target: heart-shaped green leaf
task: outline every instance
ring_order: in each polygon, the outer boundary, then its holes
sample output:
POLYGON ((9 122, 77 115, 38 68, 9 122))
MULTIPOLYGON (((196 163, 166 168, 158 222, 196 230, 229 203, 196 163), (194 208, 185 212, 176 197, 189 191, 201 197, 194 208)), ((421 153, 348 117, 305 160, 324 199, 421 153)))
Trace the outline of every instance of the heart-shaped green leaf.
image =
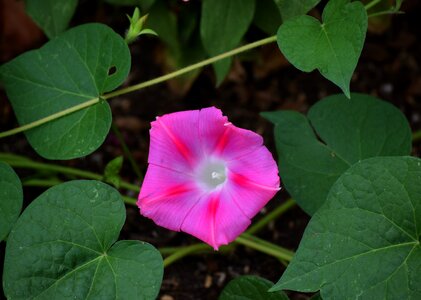
POLYGON ((279 281, 272 290, 286 289, 307 292, 321 290, 322 299, 421 299, 421 287, 419 283, 421 276, 421 249, 420 245, 421 223, 421 160, 413 157, 376 157, 359 162, 343 174, 333 186, 326 203, 312 218, 305 232, 296 255, 279 281))
POLYGON ((31 203, 18 220, 10 233, 7 243, 3 279, 4 294, 10 299, 154 299, 158 293, 163 273, 163 263, 160 253, 149 244, 138 241, 116 241, 125 219, 125 209, 119 193, 112 187, 97 181, 72 181, 50 188, 31 203))
POLYGON ((326 6, 323 12, 323 24, 313 17, 304 15, 299 17, 288 20, 280 26, 277 36, 278 45, 281 51, 290 62, 297 68, 305 72, 310 72, 317 68, 322 75, 340 87, 349 99, 350 95, 349 84, 363 47, 367 28, 367 14, 363 5, 360 1, 349 3, 349 0, 331 0, 326 6))
MULTIPOLYGON (((224 52, 231 50, 239 44, 243 36, 246 32, 253 18, 255 6, 255 1, 251 0, 204 0, 202 6, 202 11, 200 28, 203 45, 209 55, 215 56, 224 52)), ((222 82, 229 70, 231 63, 231 58, 219 61, 214 64, 218 85, 222 82)))
POLYGON ((288 296, 283 292, 267 292, 273 286, 272 282, 260 277, 256 276, 241 276, 236 278, 229 282, 220 295, 219 300, 289 300, 288 296))
MULTIPOLYGON (((52 40, 38 50, 28 52, 0 67, 0 79, 4 84, 8 95, 20 125, 26 124, 40 119, 100 96, 104 93, 112 90, 121 84, 128 74, 130 66, 130 54, 127 46, 123 39, 107 26, 99 24, 86 24, 72 29, 52 40)), ((108 133, 111 123, 111 112, 108 103, 102 102, 30 130, 25 133, 31 145, 41 156, 51 159, 68 159, 85 156, 98 148, 102 143, 108 133)))
POLYGON ((41 1, 37 0, 25 0, 25 7, 26 11, 41 28, 50 39, 54 37, 63 32, 67 28, 72 17, 78 4, 78 0, 45 0, 41 1))
POLYGON ((6 163, 0 162, 0 241, 6 237, 13 225, 16 221, 19 215, 22 208, 23 196, 22 186, 19 178, 12 168, 6 163))
POLYGON ((286 189, 297 202, 307 213, 312 214, 323 204, 332 185, 342 173, 355 163, 366 158, 378 156, 392 156, 409 155, 411 150, 411 133, 409 125, 404 115, 397 109, 388 103, 367 95, 357 94, 352 94, 352 99, 348 100, 344 95, 335 95, 324 99, 316 103, 309 111, 307 118, 300 113, 289 111, 268 112, 262 115, 275 124, 275 137, 279 161, 279 165, 282 181, 286 189))

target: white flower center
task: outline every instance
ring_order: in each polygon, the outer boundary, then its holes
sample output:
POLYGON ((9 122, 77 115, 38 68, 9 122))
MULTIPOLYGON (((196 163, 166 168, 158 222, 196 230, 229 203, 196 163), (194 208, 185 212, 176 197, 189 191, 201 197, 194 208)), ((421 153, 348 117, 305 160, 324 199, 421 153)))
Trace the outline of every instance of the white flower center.
POLYGON ((199 172, 199 177, 201 182, 206 186, 213 189, 224 183, 226 179, 226 168, 224 163, 220 161, 209 161, 203 166, 199 172))

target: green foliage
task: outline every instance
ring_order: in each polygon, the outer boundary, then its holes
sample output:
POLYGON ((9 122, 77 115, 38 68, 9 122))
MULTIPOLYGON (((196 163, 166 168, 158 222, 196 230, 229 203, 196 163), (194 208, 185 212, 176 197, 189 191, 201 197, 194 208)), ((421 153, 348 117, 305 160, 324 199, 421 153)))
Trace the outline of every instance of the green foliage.
POLYGON ((278 29, 282 22, 281 15, 276 5, 273 0, 261 0, 256 2, 255 13, 253 23, 264 32, 270 35, 275 35, 278 29))
POLYGON ((284 292, 267 292, 273 286, 272 282, 260 277, 256 276, 240 276, 230 281, 224 289, 220 295, 219 300, 287 300, 289 299, 284 292))
POLYGON ((421 288, 418 281, 421 276, 421 254, 420 239, 421 217, 421 160, 413 157, 376 157, 359 162, 343 174, 333 186, 326 203, 313 217, 307 227, 296 255, 279 281, 272 290, 288 289, 307 292, 321 290, 321 294, 324 299, 421 299, 421 288))
MULTIPOLYGON (((226 51, 231 50, 237 46, 246 32, 253 19, 255 7, 255 1, 251 0, 204 0, 202 6, 202 11, 200 27, 200 31, 203 45, 205 50, 211 57, 222 53, 226 51)), ((232 58, 228 58, 217 62, 213 64, 215 71, 218 85, 222 82, 228 72, 231 65, 232 58)))
POLYGON ((175 14, 168 9, 164 2, 158 0, 152 7, 149 13, 147 22, 148 26, 157 33, 159 37, 166 45, 171 55, 177 59, 181 55, 180 51, 180 46, 178 37, 177 24, 177 18, 175 14))
POLYGON ((279 168, 283 184, 290 194, 307 213, 312 214, 323 204, 332 185, 344 171, 357 162, 366 158, 378 156, 392 156, 409 155, 411 150, 411 133, 409 125, 404 115, 397 109, 388 103, 367 95, 357 94, 352 94, 352 99, 348 100, 344 95, 337 95, 328 97, 318 102, 309 110, 307 118, 300 113, 289 111, 267 112, 262 115, 275 124, 275 137, 279 163, 279 168))
POLYGON ((0 241, 6 238, 6 237, 13 225, 17 220, 19 215, 22 208, 23 196, 22 186, 19 178, 12 168, 6 163, 0 162, 0 241))
MULTIPOLYGON (((179 69, 185 67, 203 60, 206 56, 201 43, 198 27, 198 23, 200 10, 200 6, 194 3, 190 3, 187 5, 182 5, 176 15, 164 1, 158 1, 152 6, 148 15, 147 26, 155 31, 167 48, 166 62, 171 69, 179 69)), ((201 70, 197 69, 191 72, 182 76, 178 79, 179 89, 181 93, 185 92, 201 70)))
POLYGON ((66 30, 78 4, 78 0, 45 0, 41 1, 37 0, 25 0, 26 11, 32 18, 41 28, 50 39, 53 38, 66 30))
POLYGON ((282 22, 295 17, 299 16, 304 15, 308 12, 320 2, 320 0, 260 0, 256 1, 256 5, 254 18, 254 22, 256 26, 266 33, 270 35, 275 35, 279 28, 282 22))
POLYGON ((158 293, 163 273, 162 259, 158 251, 149 244, 138 241, 116 241, 125 219, 125 210, 123 202, 118 192, 106 184, 95 181, 71 181, 51 188, 34 200, 23 213, 10 233, 7 243, 4 269, 3 284, 6 296, 11 299, 154 299, 158 293))
POLYGON ((305 72, 310 72, 317 68, 322 75, 340 87, 345 94, 349 99, 350 95, 349 84, 363 47, 367 28, 367 14, 363 5, 358 1, 349 3, 349 0, 331 0, 326 6, 323 12, 323 23, 310 16, 302 16, 291 19, 282 24, 278 31, 277 38, 278 44, 281 51, 290 62, 297 68, 305 72))
MULTIPOLYGON (((86 24, 74 28, 66 32, 37 50, 27 52, 2 66, 0 70, 0 80, 4 83, 6 91, 20 125, 26 124, 48 116, 91 99, 100 97, 104 93, 110 91, 119 86, 127 76, 130 68, 130 55, 129 50, 124 40, 108 27, 100 24, 86 24)), ((109 106, 106 102, 102 101, 95 105, 25 132, 32 147, 42 156, 49 159, 68 159, 85 156, 98 148, 102 143, 108 133, 111 123, 111 112, 109 106)))
POLYGON ((113 185, 117 188, 121 187, 120 186, 121 179, 119 174, 123 164, 123 156, 118 156, 109 162, 106 166, 104 172, 104 181, 105 181, 113 185))
POLYGON ((156 35, 158 34, 154 31, 150 29, 144 28, 144 24, 147 18, 147 14, 140 18, 140 12, 139 8, 136 7, 134 11, 132 16, 127 15, 128 19, 129 19, 130 25, 128 30, 126 33, 125 41, 129 44, 136 40, 137 36, 138 37, 145 34, 156 35))
POLYGON ((282 20, 285 21, 292 18, 299 16, 304 15, 308 12, 320 2, 320 0, 274 0, 278 7, 282 17, 282 20))

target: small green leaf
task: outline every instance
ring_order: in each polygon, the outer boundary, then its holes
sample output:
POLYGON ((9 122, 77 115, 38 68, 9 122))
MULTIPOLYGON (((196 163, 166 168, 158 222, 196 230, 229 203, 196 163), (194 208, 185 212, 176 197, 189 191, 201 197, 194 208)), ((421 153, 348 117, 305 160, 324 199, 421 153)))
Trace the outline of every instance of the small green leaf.
POLYGON ((119 174, 123 164, 123 158, 122 156, 118 156, 109 162, 106 166, 104 172, 104 181, 105 181, 112 184, 117 188, 119 188, 121 180, 119 174))
POLYGON ((158 34, 154 31, 151 29, 147 29, 149 28, 145 29, 144 29, 140 31, 139 35, 143 35, 145 34, 158 36, 158 34))
POLYGON ((134 11, 132 16, 127 15, 128 18, 130 23, 129 29, 127 30, 125 38, 126 43, 129 44, 136 40, 136 38, 143 34, 149 34, 156 35, 158 34, 154 31, 150 29, 145 29, 143 28, 145 23, 148 16, 147 14, 141 17, 140 16, 140 11, 138 7, 136 7, 134 11))
POLYGON ((42 29, 45 33, 50 39, 65 31, 66 30, 78 4, 78 0, 45 0, 41 1, 37 0, 25 0, 25 5, 26 11, 32 18, 42 29))
POLYGON ((312 214, 323 204, 331 187, 341 174, 356 162, 366 158, 378 156, 392 156, 409 155, 411 150, 411 131, 405 116, 397 109, 388 103, 367 95, 357 94, 352 94, 352 99, 348 100, 344 95, 337 95, 326 98, 316 103, 310 110, 307 117, 296 112, 288 111, 269 112, 262 115, 275 124, 275 137, 279 161, 279 165, 282 181, 286 189, 297 202, 307 213, 312 214))
POLYGON ((10 233, 6 248, 3 281, 4 292, 8 299, 154 299, 158 294, 163 273, 163 264, 161 255, 155 248, 146 243, 138 241, 116 241, 124 223, 126 214, 123 202, 118 192, 106 184, 96 181, 81 181, 63 183, 49 189, 32 202, 20 217, 10 233))
POLYGON ((13 225, 17 220, 19 215, 22 208, 23 194, 21 182, 19 178, 12 168, 6 163, 0 162, 0 241, 6 238, 6 237, 13 225))
POLYGON ((321 290, 322 299, 421 299, 421 287, 419 283, 421 276, 421 250, 419 237, 421 228, 421 160, 413 157, 376 157, 359 162, 343 174, 333 186, 326 203, 312 218, 306 229, 298 251, 279 281, 271 290, 286 289, 307 292, 321 290))
MULTIPOLYGON (((233 49, 239 44, 243 36, 246 32, 253 18, 255 6, 255 1, 251 0, 204 0, 202 6, 202 13, 200 27, 201 36, 204 48, 211 57, 233 49)), ((231 58, 227 58, 214 64, 217 77, 217 84, 221 83, 229 70, 231 63, 231 58)))
POLYGON ((273 286, 272 282, 260 277, 256 276, 240 276, 230 281, 224 289, 220 295, 219 300, 289 300, 288 296, 283 292, 267 292, 273 286))
POLYGON ((350 95, 349 84, 363 47, 367 28, 367 14, 362 3, 358 0, 349 4, 349 0, 330 0, 323 11, 322 24, 316 19, 310 16, 302 16, 288 20, 280 26, 277 36, 278 45, 281 51, 290 62, 297 68, 305 72, 310 72, 317 68, 322 75, 340 87, 345 94, 349 99, 350 95))
POLYGON ((282 19, 284 22, 289 19, 299 16, 304 15, 308 12, 320 2, 320 0, 274 0, 278 7, 282 17, 282 19))
MULTIPOLYGON (((127 76, 130 68, 130 54, 127 46, 123 39, 107 26, 99 24, 86 24, 72 29, 52 40, 38 50, 28 52, 0 67, 0 79, 4 84, 8 95, 20 125, 27 124, 100 96, 104 93, 112 90, 119 86, 127 76)), ((111 114, 110 107, 104 100, 99 103, 25 132, 31 146, 42 156, 49 159, 68 159, 85 156, 91 153, 101 145, 109 131, 111 123, 111 114)))

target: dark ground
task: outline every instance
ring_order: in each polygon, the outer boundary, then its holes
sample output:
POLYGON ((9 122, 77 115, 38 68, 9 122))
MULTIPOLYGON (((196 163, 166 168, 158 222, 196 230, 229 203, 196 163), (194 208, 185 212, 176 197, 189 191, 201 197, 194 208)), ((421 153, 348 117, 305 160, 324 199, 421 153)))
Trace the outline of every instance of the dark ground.
MULTIPOLYGON (((212 70, 208 67, 201 73, 187 92, 181 96, 177 82, 162 84, 110 100, 114 121, 125 137, 126 142, 142 171, 146 171, 149 142, 149 123, 158 115, 183 110, 214 106, 219 107, 235 125, 255 131, 263 135, 267 146, 275 154, 271 125, 259 116, 259 112, 282 109, 292 109, 305 113, 311 104, 328 95, 339 93, 339 89, 322 77, 318 72, 303 73, 286 63, 274 43, 252 53, 257 57, 252 61, 235 62, 231 73, 219 88, 215 88, 212 70)), ((402 110, 407 117, 413 130, 421 130, 421 28, 419 24, 421 1, 407 0, 402 9, 407 13, 395 16, 383 32, 379 32, 379 26, 370 28, 358 67, 351 82, 351 91, 367 93, 389 101, 402 110)), ((166 268, 160 296, 161 300, 182 299, 216 299, 223 287, 233 278, 239 275, 255 274, 276 282, 285 268, 274 258, 240 246, 231 254, 190 256, 166 268)), ((12 0, 0 0, 0 64, 29 49, 39 47, 47 40, 20 12, 21 5, 12 0)), ((137 208, 128 206, 126 223, 121 234, 121 239, 138 239, 146 241, 157 247, 188 245, 199 241, 185 234, 173 232, 160 228, 138 214, 137 208)), ((132 71, 124 86, 130 85, 162 75, 164 68, 161 63, 164 49, 155 38, 143 38, 131 45, 132 61, 132 71)), ((298 208, 293 208, 258 235, 263 238, 287 248, 296 250, 309 217, 298 208)), ((114 9, 106 5, 98 6, 82 0, 71 26, 94 21, 108 24, 120 33, 124 32, 125 13, 132 10, 114 9)), ((122 149, 116 137, 111 132, 105 143, 94 153, 84 158, 58 163, 102 173, 106 163, 116 156, 122 154, 122 149)), ((41 161, 28 144, 23 135, 16 135, 0 141, 0 151, 28 156, 41 161)), ((3 90, 0 90, 0 132, 18 125, 3 90)), ((284 190, 273 199, 257 219, 287 199, 288 195, 284 190)), ((126 181, 139 182, 126 161, 121 174, 126 181)), ((25 199, 33 199, 44 190, 36 188, 25 188, 25 199)), ((264 37, 256 28, 245 37, 250 41, 264 37)), ((34 173, 17 170, 22 179, 34 173)), ((420 142, 413 150, 413 155, 420 156, 420 142)), ((306 295, 294 294, 293 299, 307 299, 306 295)), ((0 247, 0 252, 4 252, 4 242, 0 247)))

